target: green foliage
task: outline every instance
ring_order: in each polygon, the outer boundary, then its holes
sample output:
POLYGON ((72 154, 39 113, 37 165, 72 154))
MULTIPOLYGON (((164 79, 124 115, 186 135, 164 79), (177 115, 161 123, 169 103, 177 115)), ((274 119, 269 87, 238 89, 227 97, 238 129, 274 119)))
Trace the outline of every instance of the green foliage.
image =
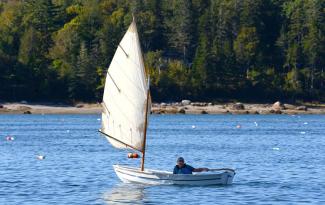
POLYGON ((19 100, 23 99, 38 100, 100 101, 104 86, 107 68, 123 35, 131 22, 133 13, 137 22, 147 72, 150 74, 152 96, 155 101, 178 100, 184 98, 190 98, 194 100, 213 100, 219 98, 235 98, 257 100, 269 100, 277 98, 293 98, 325 100, 325 2, 321 0, 247 0, 243 1, 233 0, 139 0, 135 1, 119 0, 29 0, 23 1, 13 0, 0 2, 0 81, 3 85, 0 89, 1 100, 19 100))

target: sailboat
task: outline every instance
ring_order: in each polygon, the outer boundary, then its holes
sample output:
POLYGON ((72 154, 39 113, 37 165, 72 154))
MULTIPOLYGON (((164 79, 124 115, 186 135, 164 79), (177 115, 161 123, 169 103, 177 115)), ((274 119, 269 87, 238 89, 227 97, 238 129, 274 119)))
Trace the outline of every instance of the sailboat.
POLYGON ((173 174, 172 172, 147 169, 144 168, 145 163, 146 139, 148 124, 148 117, 150 113, 151 105, 149 77, 145 70, 140 43, 135 20, 133 20, 124 36, 119 44, 109 67, 107 73, 103 98, 102 126, 100 131, 114 147, 121 149, 131 149, 140 152, 142 156, 140 167, 131 167, 123 165, 113 165, 115 171, 117 175, 123 182, 130 183, 138 183, 155 185, 160 184, 198 185, 231 184, 235 175, 235 171, 231 169, 215 169, 210 172, 197 174, 173 174))

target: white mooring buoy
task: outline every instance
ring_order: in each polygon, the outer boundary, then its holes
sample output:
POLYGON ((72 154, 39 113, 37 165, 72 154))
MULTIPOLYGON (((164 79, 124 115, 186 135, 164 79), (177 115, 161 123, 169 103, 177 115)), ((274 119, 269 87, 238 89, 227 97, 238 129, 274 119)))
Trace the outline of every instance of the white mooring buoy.
POLYGON ((37 158, 39 160, 44 160, 45 158, 45 156, 43 155, 38 155, 37 158))

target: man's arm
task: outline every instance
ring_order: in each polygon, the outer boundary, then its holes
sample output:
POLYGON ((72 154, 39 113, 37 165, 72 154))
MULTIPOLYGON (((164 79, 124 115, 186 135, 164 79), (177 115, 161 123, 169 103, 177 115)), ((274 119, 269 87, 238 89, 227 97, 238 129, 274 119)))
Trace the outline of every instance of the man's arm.
POLYGON ((210 170, 207 168, 195 168, 191 171, 195 172, 199 172, 208 171, 210 170))
POLYGON ((177 166, 175 166, 173 170, 173 174, 177 174, 177 166))

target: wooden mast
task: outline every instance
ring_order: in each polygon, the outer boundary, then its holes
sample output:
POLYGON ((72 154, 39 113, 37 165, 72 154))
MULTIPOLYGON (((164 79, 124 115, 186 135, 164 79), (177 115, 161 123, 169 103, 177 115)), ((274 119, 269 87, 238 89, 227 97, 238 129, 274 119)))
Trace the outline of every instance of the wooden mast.
MULTIPOLYGON (((144 135, 143 142, 142 146, 143 148, 141 152, 142 152, 141 167, 141 171, 144 171, 145 156, 146 144, 146 139, 148 119, 148 111, 149 97, 150 93, 149 84, 149 76, 148 79, 148 83, 147 98, 146 103, 145 118, 144 135)), ((133 21, 135 24, 135 17, 133 13, 132 14, 133 21)), ((141 56, 142 60, 143 60, 142 54, 141 56)), ((147 73, 145 69, 144 71, 146 73, 147 73)), ((138 33, 137 34, 138 36, 138 33)))
POLYGON ((141 171, 144 171, 145 153, 146 143, 147 125, 148 115, 148 109, 149 97, 149 93, 150 89, 148 87, 147 96, 146 106, 145 117, 145 122, 144 131, 143 146, 142 154, 141 165, 141 171))

